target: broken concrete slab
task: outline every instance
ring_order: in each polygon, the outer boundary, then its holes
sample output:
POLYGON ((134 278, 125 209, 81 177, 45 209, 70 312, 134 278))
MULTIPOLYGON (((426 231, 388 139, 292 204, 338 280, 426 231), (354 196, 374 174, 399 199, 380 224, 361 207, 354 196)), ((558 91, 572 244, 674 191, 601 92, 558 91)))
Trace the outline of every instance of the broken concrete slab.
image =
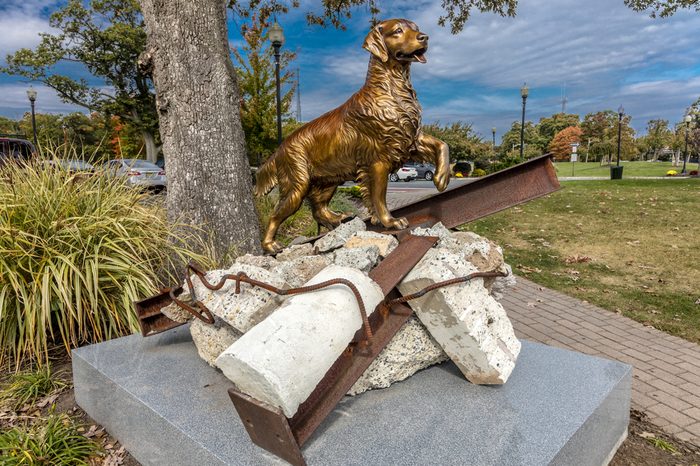
POLYGON ((242 336, 242 332, 237 330, 225 322, 219 317, 215 317, 215 324, 209 324, 194 318, 190 325, 190 332, 200 357, 206 361, 211 366, 216 367, 215 362, 216 358, 227 348, 242 336))
POLYGON ((366 230, 366 225, 361 219, 357 217, 350 221, 342 224, 316 241, 314 245, 317 251, 323 253, 343 246, 348 239, 356 232, 366 230))
MULTIPOLYGON (((478 278, 469 282, 438 289, 408 303, 431 334, 470 382, 478 384, 504 384, 513 370, 520 350, 520 343, 515 336, 512 325, 503 308, 489 293, 484 286, 482 279, 478 278)), ((476 267, 446 248, 431 249, 399 285, 399 289, 404 296, 415 292, 435 283, 467 275, 477 271, 476 267)))
POLYGON ((337 249, 332 253, 327 255, 332 257, 332 262, 338 266, 351 267, 360 270, 366 274, 379 262, 380 254, 379 248, 375 245, 368 245, 363 247, 349 248, 343 248, 337 249))
POLYGON ((287 260, 281 261, 274 271, 280 274, 290 287, 296 288, 302 286, 313 277, 326 267, 332 263, 331 258, 326 255, 310 255, 306 256, 301 256, 287 260))

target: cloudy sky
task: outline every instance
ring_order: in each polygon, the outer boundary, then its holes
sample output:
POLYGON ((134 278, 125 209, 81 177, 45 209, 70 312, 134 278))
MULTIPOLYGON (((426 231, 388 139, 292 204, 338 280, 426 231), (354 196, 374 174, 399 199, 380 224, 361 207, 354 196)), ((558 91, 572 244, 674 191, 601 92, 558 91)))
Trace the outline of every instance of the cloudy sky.
MULTIPOLYGON (((415 0, 411 2, 381 2, 382 18, 403 17, 414 20, 430 37, 428 64, 413 64, 413 82, 423 106, 425 122, 470 122, 484 136, 490 138, 491 127, 496 127, 500 136, 520 115, 520 86, 526 81, 530 89, 527 105, 527 119, 535 121, 560 111, 563 90, 568 98, 567 111, 584 115, 589 112, 624 107, 637 131, 643 133, 647 120, 658 118, 679 121, 688 105, 700 96, 700 49, 697 45, 697 33, 700 29, 700 12, 685 11, 667 19, 654 19, 626 8, 621 0, 519 0, 517 18, 503 18, 490 14, 475 14, 460 34, 454 35, 437 25, 441 2, 415 0)), ((285 46, 299 52, 295 65, 300 68, 302 118, 307 121, 340 104, 363 84, 369 54, 360 47, 370 24, 365 10, 357 10, 344 31, 306 26, 301 10, 279 19, 287 38, 285 46)), ((38 33, 50 31, 47 17, 61 2, 34 0, 5 0, 0 7, 0 64, 6 55, 22 47, 33 47, 39 42, 38 33)), ((27 108, 26 89, 29 84, 16 78, 0 75, 0 115, 19 117, 27 108)), ((76 108, 61 102, 50 90, 34 85, 40 92, 36 108, 42 112, 69 112, 76 108)), ((237 26, 230 21, 230 38, 233 44, 238 43, 237 26)), ((316 4, 312 0, 301 3, 316 4)))

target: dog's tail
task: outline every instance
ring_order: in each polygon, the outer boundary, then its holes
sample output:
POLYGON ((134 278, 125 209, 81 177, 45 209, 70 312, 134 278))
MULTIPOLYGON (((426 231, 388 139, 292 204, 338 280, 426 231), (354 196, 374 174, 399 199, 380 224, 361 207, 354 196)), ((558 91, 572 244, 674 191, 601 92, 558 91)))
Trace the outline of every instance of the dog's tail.
POLYGON ((276 186, 278 181, 277 178, 275 158, 274 153, 259 169, 256 174, 256 181, 254 191, 255 196, 262 196, 268 193, 276 186))

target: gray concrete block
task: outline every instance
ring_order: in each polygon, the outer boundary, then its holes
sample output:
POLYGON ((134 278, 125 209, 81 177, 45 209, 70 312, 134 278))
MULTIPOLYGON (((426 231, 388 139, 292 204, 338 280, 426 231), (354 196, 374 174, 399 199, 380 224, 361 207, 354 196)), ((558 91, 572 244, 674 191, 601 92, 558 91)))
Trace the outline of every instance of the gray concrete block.
MULTIPOLYGON (((624 364, 524 341, 518 364, 504 386, 479 386, 468 383, 454 365, 448 362, 428 369, 386 389, 369 391, 359 396, 344 398, 302 450, 309 465, 426 465, 604 465, 627 432, 630 397, 631 367, 624 364)), ((185 326, 148 338, 135 335, 74 350, 73 361, 76 402, 111 433, 144 465, 249 465, 284 464, 280 460, 251 443, 226 393, 232 382, 199 358, 185 326)))

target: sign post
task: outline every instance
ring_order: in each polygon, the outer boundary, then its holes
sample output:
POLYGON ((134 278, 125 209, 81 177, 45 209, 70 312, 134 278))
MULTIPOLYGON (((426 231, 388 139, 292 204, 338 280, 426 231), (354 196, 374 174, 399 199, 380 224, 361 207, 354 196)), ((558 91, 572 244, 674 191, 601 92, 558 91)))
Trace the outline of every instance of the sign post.
POLYGON ((571 152, 570 160, 572 164, 572 177, 574 176, 575 172, 575 162, 577 162, 578 155, 577 152, 577 148, 579 145, 579 143, 571 143, 570 145, 572 149, 572 154, 571 152))

